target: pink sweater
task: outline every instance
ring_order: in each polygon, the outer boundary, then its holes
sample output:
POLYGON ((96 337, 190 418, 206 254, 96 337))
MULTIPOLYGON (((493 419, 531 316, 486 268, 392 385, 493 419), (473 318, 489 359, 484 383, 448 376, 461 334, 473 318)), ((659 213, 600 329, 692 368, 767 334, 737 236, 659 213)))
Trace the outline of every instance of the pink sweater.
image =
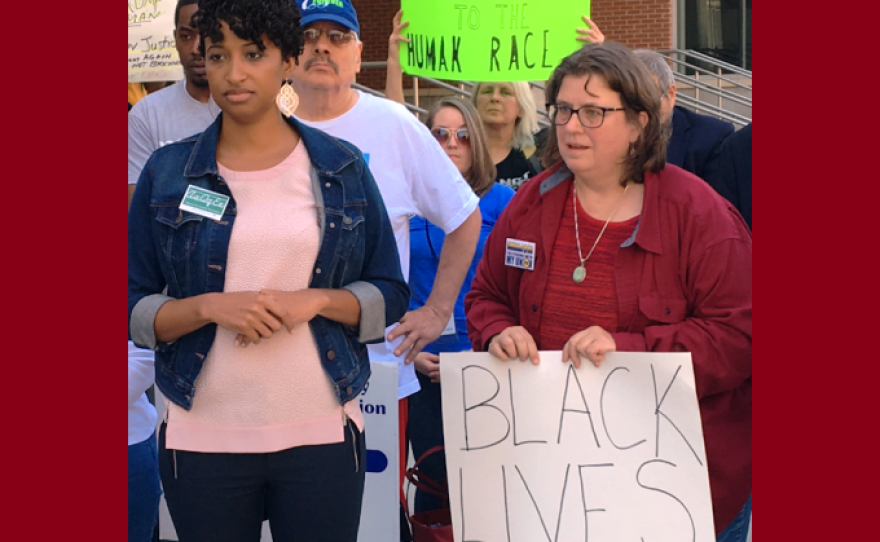
MULTIPOLYGON (((196 393, 192 408, 189 412, 169 402, 165 445, 170 449, 204 452, 239 453, 268 453, 299 446, 342 442, 345 416, 350 417, 362 430, 364 421, 356 400, 340 405, 332 383, 322 367, 315 340, 307 323, 303 323, 288 333, 284 328, 270 338, 243 348, 233 346, 236 333, 218 326, 214 342, 195 384, 196 393)), ((316 202, 309 174, 310 160, 301 140, 289 157, 271 169, 254 172, 234 172, 218 164, 219 172, 229 186, 237 205, 237 214, 230 238, 224 292, 254 291, 264 288, 293 291, 307 288, 319 247, 319 230, 316 202)))

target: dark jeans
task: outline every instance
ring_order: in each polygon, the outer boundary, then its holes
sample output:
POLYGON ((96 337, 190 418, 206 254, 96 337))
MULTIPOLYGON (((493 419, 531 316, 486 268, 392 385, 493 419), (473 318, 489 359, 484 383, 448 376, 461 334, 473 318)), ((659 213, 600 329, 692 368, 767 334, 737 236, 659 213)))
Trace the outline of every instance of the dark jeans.
POLYGON ((159 435, 159 462, 167 503, 180 542, 259 542, 263 518, 269 519, 273 541, 356 542, 365 477, 365 440, 352 421, 344 428, 345 442, 334 444, 295 447, 272 453, 200 453, 166 449, 164 423, 159 435))
MULTIPOLYGON (((409 416, 407 430, 408 435, 413 451, 415 461, 427 450, 438 445, 443 445, 444 441, 442 418, 441 385, 437 383, 432 383, 429 378, 417 372, 421 390, 409 397, 409 416)), ((419 466, 419 470, 435 481, 446 484, 447 478, 445 456, 444 452, 432 454, 419 466)), ((414 502, 414 513, 438 509, 447 506, 443 500, 427 493, 417 490, 414 502)))
POLYGON ((154 529, 157 522, 160 497, 161 493, 157 458, 156 437, 155 432, 151 437, 139 443, 128 446, 128 542, 152 542, 154 529))
POLYGON ((716 542, 745 542, 748 533, 750 520, 751 520, 752 502, 751 495, 741 510, 731 523, 716 537, 716 542))

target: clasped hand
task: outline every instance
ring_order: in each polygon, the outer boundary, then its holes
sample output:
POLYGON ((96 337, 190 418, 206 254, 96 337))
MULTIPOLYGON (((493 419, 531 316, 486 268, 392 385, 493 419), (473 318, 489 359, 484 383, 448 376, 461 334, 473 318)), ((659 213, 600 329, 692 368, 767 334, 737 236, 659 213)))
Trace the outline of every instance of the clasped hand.
POLYGON ((316 297, 307 290, 291 292, 267 289, 263 289, 257 292, 226 292, 215 298, 210 308, 212 321, 223 328, 237 333, 234 345, 243 347, 270 338, 284 327, 290 332, 297 324, 310 321, 318 314, 320 307, 316 297))

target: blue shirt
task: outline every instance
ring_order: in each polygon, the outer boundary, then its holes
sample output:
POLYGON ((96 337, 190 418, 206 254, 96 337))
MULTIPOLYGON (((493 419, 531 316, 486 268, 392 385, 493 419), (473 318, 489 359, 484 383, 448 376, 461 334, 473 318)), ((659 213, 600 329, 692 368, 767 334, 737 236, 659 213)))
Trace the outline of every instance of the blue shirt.
MULTIPOLYGON (((456 333, 442 336, 425 347, 424 351, 431 353, 466 351, 472 348, 467 332, 464 302, 465 295, 469 292, 474 278, 477 266, 482 258, 485 242, 502 212, 515 194, 514 189, 496 182, 491 189, 480 199, 479 206, 482 217, 481 230, 474 258, 469 268, 455 304, 453 315, 456 333)), ((410 219, 410 243, 411 249, 409 283, 411 292, 409 310, 414 310, 424 305, 432 290, 445 237, 443 230, 421 217, 415 216, 410 219)))

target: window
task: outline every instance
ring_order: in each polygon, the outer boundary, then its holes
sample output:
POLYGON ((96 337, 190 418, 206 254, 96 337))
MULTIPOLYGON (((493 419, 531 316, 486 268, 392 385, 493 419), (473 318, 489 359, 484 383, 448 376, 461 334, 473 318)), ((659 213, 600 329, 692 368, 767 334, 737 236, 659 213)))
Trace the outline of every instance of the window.
POLYGON ((726 62, 751 70, 751 46, 752 42, 751 21, 751 0, 679 0, 680 13, 683 17, 678 20, 683 27, 684 43, 679 42, 679 48, 692 49, 726 62))

